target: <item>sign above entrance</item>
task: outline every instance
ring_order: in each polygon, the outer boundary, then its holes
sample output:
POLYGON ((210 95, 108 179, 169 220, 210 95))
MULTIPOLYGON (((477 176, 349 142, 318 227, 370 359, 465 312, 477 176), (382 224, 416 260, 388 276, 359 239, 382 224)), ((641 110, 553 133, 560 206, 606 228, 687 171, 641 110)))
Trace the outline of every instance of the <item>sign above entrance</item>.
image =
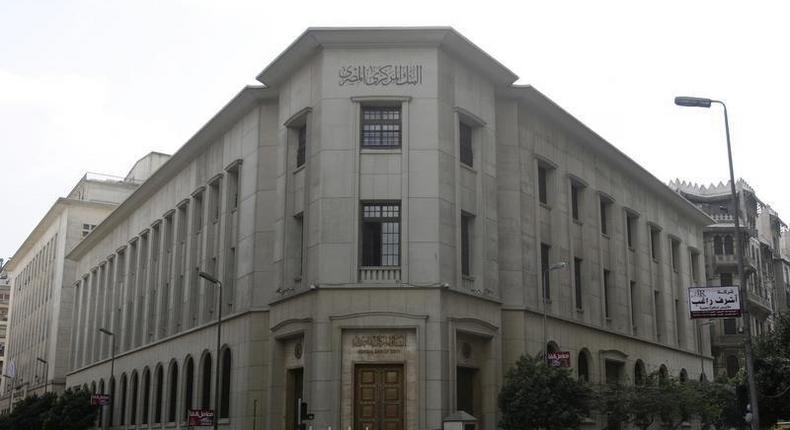
POLYGON ((693 287, 688 289, 690 317, 693 319, 698 318, 735 317, 741 316, 741 307, 738 287, 734 286, 728 286, 726 287, 693 287))
POLYGON ((361 84, 368 86, 386 86, 393 85, 400 86, 409 85, 414 86, 422 84, 422 65, 398 65, 391 64, 387 65, 351 65, 341 66, 338 73, 339 81, 340 86, 361 84))
POLYGON ((556 367, 567 368, 571 367, 571 353, 567 351, 561 351, 557 352, 552 352, 548 353, 548 362, 551 367, 556 367))
POLYGON ((405 334, 390 334, 386 335, 355 335, 352 339, 352 347, 359 348, 358 352, 365 354, 378 354, 397 353, 402 351, 406 347, 407 339, 405 334))

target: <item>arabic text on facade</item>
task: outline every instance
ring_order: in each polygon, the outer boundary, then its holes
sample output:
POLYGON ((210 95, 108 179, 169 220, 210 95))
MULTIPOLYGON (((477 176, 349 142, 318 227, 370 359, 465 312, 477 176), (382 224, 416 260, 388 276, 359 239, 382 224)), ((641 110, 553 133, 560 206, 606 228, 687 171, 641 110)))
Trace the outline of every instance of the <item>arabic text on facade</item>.
POLYGON ((338 74, 340 86, 349 85, 383 86, 394 85, 400 86, 407 85, 418 85, 422 83, 422 65, 347 65, 340 67, 338 74))

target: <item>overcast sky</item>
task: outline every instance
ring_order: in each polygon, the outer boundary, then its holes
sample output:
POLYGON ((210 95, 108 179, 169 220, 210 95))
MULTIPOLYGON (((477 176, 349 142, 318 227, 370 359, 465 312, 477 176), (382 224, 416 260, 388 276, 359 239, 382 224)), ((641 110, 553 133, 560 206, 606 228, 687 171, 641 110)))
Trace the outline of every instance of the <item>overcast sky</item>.
POLYGON ((677 108, 672 101, 677 94, 721 98, 729 104, 736 174, 748 180, 761 198, 790 220, 790 200, 784 175, 790 161, 788 145, 790 57, 790 10, 780 2, 671 1, 641 2, 540 2, 339 1, 71 1, 65 2, 0 0, 0 182, 2 186, 0 217, 0 257, 10 257, 57 198, 66 194, 86 171, 125 175, 134 162, 149 151, 174 152, 244 85, 254 83, 254 76, 309 26, 451 25, 521 77, 518 84, 531 84, 664 181, 678 177, 700 182, 727 180, 726 151, 721 109, 677 108))

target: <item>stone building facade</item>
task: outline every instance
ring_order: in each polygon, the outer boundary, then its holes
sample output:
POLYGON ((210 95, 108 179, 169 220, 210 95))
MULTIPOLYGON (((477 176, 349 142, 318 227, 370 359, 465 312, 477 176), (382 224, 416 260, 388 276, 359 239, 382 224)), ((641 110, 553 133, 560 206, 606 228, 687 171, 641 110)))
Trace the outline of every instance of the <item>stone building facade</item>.
POLYGON ((184 427, 188 409, 212 408, 218 395, 220 427, 295 429, 298 399, 306 401, 313 429, 439 429, 447 416, 461 409, 478 418, 480 428, 494 430, 497 418, 496 396, 506 370, 522 354, 553 350, 570 351, 578 377, 595 382, 610 380, 634 381, 653 371, 690 378, 713 374, 708 339, 687 316, 685 288, 704 282, 703 228, 713 220, 533 88, 512 85, 518 77, 451 28, 342 29, 309 29, 257 76, 263 87, 246 87, 68 255, 75 265, 75 308, 68 384, 114 393, 112 424, 119 427, 184 427), (217 288, 198 277, 201 270, 223 281, 221 356, 215 353, 217 288), (562 260, 567 268, 551 272, 547 289, 542 288, 542 270, 562 260), (117 346, 112 377, 110 343, 113 336, 117 346), (543 342, 542 317, 545 309, 547 323, 543 342))
MULTIPOLYGON (((0 409, 9 409, 11 398, 62 390, 66 382, 72 319, 74 265, 65 259, 66 253, 90 233, 114 208, 137 188, 141 180, 89 173, 82 177, 68 195, 57 200, 3 268, 10 281, 11 299, 7 355, 2 373, 11 378, 3 378, 0 401, 0 409)), ((152 153, 142 159, 137 164, 160 158, 162 154, 152 153)), ((130 174, 137 171, 133 168, 130 174)))
MULTIPOLYGON (((786 287, 790 274, 787 269, 787 260, 782 249, 783 235, 787 227, 774 210, 759 199, 753 188, 742 179, 735 184, 738 197, 747 291, 746 295, 749 305, 752 334, 757 337, 771 330, 773 313, 786 311, 786 287)), ((740 285, 735 248, 735 229, 730 182, 702 186, 677 180, 670 183, 671 187, 711 216, 716 222, 704 229, 707 285, 718 286, 740 285)), ((704 323, 710 332, 716 375, 734 377, 745 364, 743 318, 726 318, 713 320, 704 323)))

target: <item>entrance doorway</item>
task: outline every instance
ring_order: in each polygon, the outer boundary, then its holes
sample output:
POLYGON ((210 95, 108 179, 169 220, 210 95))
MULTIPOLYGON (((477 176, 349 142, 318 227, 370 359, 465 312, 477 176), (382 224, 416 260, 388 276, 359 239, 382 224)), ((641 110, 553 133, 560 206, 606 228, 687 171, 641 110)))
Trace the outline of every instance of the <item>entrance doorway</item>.
POLYGON ((298 416, 298 408, 300 400, 303 399, 303 368, 288 369, 286 392, 286 430, 297 430, 299 417, 298 416))
POLYGON ((404 390, 404 372, 402 364, 373 365, 365 364, 357 364, 355 368, 354 393, 354 416, 355 430, 404 430, 404 411, 405 407, 404 390))

